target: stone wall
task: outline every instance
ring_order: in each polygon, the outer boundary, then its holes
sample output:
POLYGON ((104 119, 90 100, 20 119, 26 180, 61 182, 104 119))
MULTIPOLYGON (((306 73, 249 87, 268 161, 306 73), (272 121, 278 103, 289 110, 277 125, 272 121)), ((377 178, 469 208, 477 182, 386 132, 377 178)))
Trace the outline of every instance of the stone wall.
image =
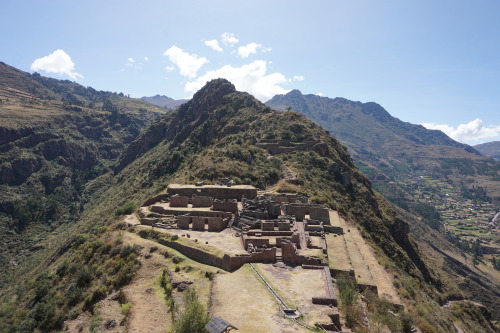
POLYGON ((191 200, 192 202, 192 207, 211 207, 213 201, 211 197, 207 196, 193 196, 191 200))
POLYGON ((212 210, 217 211, 223 211, 235 213, 238 212, 238 205, 237 201, 224 200, 222 201, 218 200, 214 200, 212 210))
POLYGON ((291 226, 290 222, 286 221, 281 221, 279 222, 278 223, 278 229, 281 231, 289 231, 291 230, 291 226))
POLYGON ((241 201, 242 197, 250 199, 256 198, 257 194, 257 190, 255 187, 247 185, 248 186, 236 186, 232 187, 211 185, 205 185, 201 186, 188 186, 184 187, 180 186, 170 187, 167 188, 167 192, 172 195, 177 194, 183 196, 192 197, 193 195, 204 196, 209 196, 215 199, 223 200, 224 199, 236 199, 241 201))
POLYGON ((264 231, 274 231, 275 224, 273 223, 275 222, 263 221, 261 223, 261 230, 264 231))
POLYGON ((323 230, 323 226, 321 225, 313 225, 306 223, 305 226, 305 231, 317 232, 321 233, 323 230))
POLYGON ((261 248, 265 246, 268 247, 269 247, 269 239, 265 238, 245 238, 244 241, 244 246, 245 250, 248 250, 248 245, 251 244, 255 247, 261 248))
POLYGON ((251 230, 247 232, 248 237, 249 236, 256 236, 254 235, 259 234, 262 236, 276 236, 274 237, 281 236, 292 236, 293 232, 294 231, 264 231, 256 230, 258 231, 252 230, 251 230))
POLYGON ((189 227, 192 222, 192 217, 190 216, 183 215, 179 215, 177 218, 177 227, 181 229, 189 229, 189 227))
POLYGON ((268 201, 267 204, 267 208, 268 214, 270 219, 274 219, 279 218, 277 217, 281 215, 281 205, 276 203, 272 201, 268 201))
POLYGON ((222 258, 197 248, 188 246, 175 241, 171 241, 161 238, 157 242, 178 251, 189 258, 198 262, 208 265, 220 268, 227 271, 233 271, 239 268, 246 263, 253 262, 271 262, 276 261, 276 248, 272 248, 264 249, 261 251, 248 254, 232 256, 225 254, 222 258))
POLYGON ((141 219, 140 217, 141 224, 146 225, 152 226, 154 224, 158 222, 158 218, 152 218, 142 217, 141 219))
POLYGON ((207 220, 207 218, 205 217, 197 216, 193 216, 192 219, 192 230, 203 231, 205 231, 205 224, 207 220))
POLYGON ((170 197, 170 207, 188 207, 188 204, 189 198, 185 196, 179 196, 175 195, 175 196, 170 197))
POLYGON ((228 219, 224 219, 219 217, 208 217, 207 219, 208 227, 208 231, 211 232, 219 232, 223 230, 227 227, 228 221, 228 219))
POLYGON ((167 215, 184 215, 195 216, 214 217, 231 218, 233 213, 226 212, 206 211, 198 211, 180 210, 176 210, 174 206, 174 208, 165 207, 161 205, 152 205, 150 208, 151 211, 157 213, 167 215))
POLYGON ((323 206, 313 206, 309 208, 309 214, 311 219, 318 220, 323 222, 326 224, 330 224, 330 216, 328 208, 327 208, 323 206))
POLYGON ((289 241, 282 240, 281 244, 283 259, 284 262, 301 265, 323 265, 321 259, 299 255, 297 253, 295 245, 289 241))

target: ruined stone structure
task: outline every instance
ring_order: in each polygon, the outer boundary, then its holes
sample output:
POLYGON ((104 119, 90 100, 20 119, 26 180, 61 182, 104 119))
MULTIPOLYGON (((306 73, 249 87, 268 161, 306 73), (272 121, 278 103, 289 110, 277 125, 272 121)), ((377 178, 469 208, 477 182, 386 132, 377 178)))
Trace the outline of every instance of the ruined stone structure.
POLYGON ((176 195, 170 197, 170 207, 188 207, 188 197, 184 196, 176 195))
POLYGON ((226 200, 228 199, 222 200, 217 200, 217 199, 213 201, 213 203, 212 210, 217 211, 223 211, 235 213, 238 212, 238 202, 235 200, 226 200))
POLYGON ((193 208, 202 207, 211 207, 213 202, 213 201, 212 197, 208 196, 198 196, 194 195, 191 199, 192 205, 193 208))
POLYGON ((257 196, 256 189, 250 186, 211 186, 175 185, 169 186, 167 195, 163 194, 145 202, 149 204, 140 208, 138 214, 142 224, 169 229, 180 229, 188 231, 178 235, 199 240, 198 235, 206 242, 206 248, 198 246, 188 246, 189 242, 181 242, 161 238, 158 242, 177 250, 193 260, 229 271, 234 271, 246 263, 267 262, 282 262, 287 265, 300 265, 304 268, 323 270, 328 293, 311 298, 312 304, 329 306, 332 310, 329 315, 331 322, 320 325, 326 329, 338 330, 340 326, 340 317, 336 307, 337 301, 332 282, 332 274, 354 280, 362 290, 369 289, 377 293, 377 287, 370 278, 370 274, 360 258, 361 252, 357 250, 349 229, 339 225, 337 215, 332 215, 333 226, 330 220, 330 211, 324 206, 307 202, 307 198, 296 194, 265 194, 257 196), (232 248, 222 256, 220 251, 210 251, 210 239, 200 235, 207 232, 224 232, 223 237, 238 237, 242 248, 234 250, 239 245, 232 240, 232 248), (234 254, 244 250, 246 254, 234 254), (165 224, 164 220, 173 222, 165 224), (343 260, 348 256, 352 259, 343 260))
POLYGON ((231 199, 235 199, 239 201, 243 198, 254 199, 257 195, 257 189, 250 185, 235 185, 231 186, 211 185, 206 185, 198 186, 192 185, 170 184, 167 189, 167 193, 171 195, 177 194, 191 198, 195 195, 200 196, 208 196, 218 200, 231 199))
POLYGON ((203 231, 208 230, 209 232, 219 232, 225 229, 230 220, 229 218, 215 217, 198 216, 186 215, 178 215, 177 218, 177 227, 181 229, 190 229, 199 231, 203 231), (206 225, 208 229, 205 227, 206 225))

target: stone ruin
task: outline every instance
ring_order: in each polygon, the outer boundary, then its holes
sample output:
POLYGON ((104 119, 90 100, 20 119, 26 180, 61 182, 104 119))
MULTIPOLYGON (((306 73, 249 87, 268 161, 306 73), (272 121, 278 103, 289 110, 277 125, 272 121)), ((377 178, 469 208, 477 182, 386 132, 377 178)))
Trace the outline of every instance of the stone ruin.
POLYGON ((170 184, 166 194, 155 197, 158 201, 148 200, 138 213, 142 224, 151 225, 155 227, 169 229, 180 229, 201 232, 220 232, 228 228, 235 230, 241 239, 241 246, 250 256, 266 251, 265 257, 267 261, 281 261, 291 264, 327 265, 327 261, 323 255, 313 257, 300 253, 304 250, 319 250, 319 254, 326 253, 326 244, 324 240, 325 227, 330 224, 328 209, 321 205, 309 203, 307 197, 295 194, 269 194, 257 195, 257 191, 254 187, 247 185, 188 185, 170 184), (275 257, 269 257, 272 252, 275 257), (312 237, 317 238, 314 243, 312 237), (267 250, 276 248, 271 252, 267 250))
MULTIPOLYGON (((328 292, 326 296, 313 297, 311 303, 336 307, 337 301, 332 284, 332 277, 329 265, 325 233, 343 234, 342 228, 330 226, 330 213, 327 207, 309 202, 307 197, 295 194, 265 194, 259 195, 254 187, 229 184, 225 186, 205 185, 183 185, 173 184, 168 187, 167 192, 150 199, 139 209, 138 214, 142 224, 168 229, 178 229, 189 231, 190 237, 195 238, 197 232, 207 232, 220 233, 229 228, 241 242, 241 248, 246 254, 226 254, 220 257, 198 248, 172 241, 161 239, 162 244, 172 247, 194 260, 230 271, 236 270, 245 263, 260 262, 276 262, 288 265, 299 265, 306 269, 322 269, 328 292)), ((332 307, 331 323, 323 327, 340 327, 338 311, 332 307)))

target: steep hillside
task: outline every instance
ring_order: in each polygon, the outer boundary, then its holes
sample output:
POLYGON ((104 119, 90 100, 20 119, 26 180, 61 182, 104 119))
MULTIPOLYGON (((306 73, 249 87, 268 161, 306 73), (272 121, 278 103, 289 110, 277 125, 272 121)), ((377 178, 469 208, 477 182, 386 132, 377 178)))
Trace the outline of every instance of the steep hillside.
POLYGON ((454 141, 440 131, 427 129, 422 126, 405 122, 393 117, 378 104, 355 102, 340 98, 333 99, 314 95, 303 95, 299 90, 294 90, 285 95, 277 95, 265 104, 282 112, 288 109, 302 113, 326 129, 347 147, 356 164, 369 178, 376 189, 392 202, 409 211, 422 216, 427 223, 435 229, 448 233, 448 238, 470 253, 492 262, 500 259, 500 250, 497 243, 500 238, 500 228, 490 225, 490 220, 500 208, 500 164, 489 158, 482 156, 472 147, 454 141), (479 244, 480 250, 476 251, 474 244, 479 244))
MULTIPOLYGON (((464 281, 478 277, 486 287, 480 290, 474 287, 464 295, 460 294, 458 284, 440 271, 440 267, 429 260, 443 258, 444 254, 431 248, 427 254, 421 253, 415 239, 419 234, 411 234, 405 213, 397 213, 387 201, 373 190, 369 181, 354 164, 345 148, 326 131, 298 113, 273 111, 248 94, 236 91, 233 85, 226 80, 219 79, 210 82, 177 110, 155 121, 131 143, 116 164, 113 171, 102 175, 86 186, 86 191, 93 193, 78 222, 55 237, 40 242, 41 246, 52 244, 48 259, 39 254, 40 264, 27 275, 32 280, 16 289, 10 285, 1 296, 8 301, 0 312, 2 329, 20 328, 59 329, 64 319, 79 318, 88 312, 93 319, 99 316, 94 305, 101 300, 111 300, 131 278, 146 257, 139 257, 140 247, 118 246, 124 242, 123 232, 124 224, 107 228, 115 220, 114 211, 118 214, 130 206, 129 202, 140 204, 150 197, 163 191, 168 183, 205 181, 212 184, 227 176, 237 183, 251 183, 261 188, 272 187, 275 191, 304 193, 315 202, 323 203, 338 211, 342 217, 358 226, 362 235, 377 249, 380 261, 397 276, 398 288, 405 292, 405 301, 417 325, 425 332, 454 332, 453 323, 456 319, 470 321, 471 332, 495 332, 493 328, 476 306, 472 305, 466 310, 459 306, 449 309, 440 307, 448 300, 474 296, 475 291, 490 295, 488 307, 492 309, 498 307, 498 290, 494 278, 485 273, 475 272, 463 277, 464 281), (67 263, 82 260, 91 265, 82 284, 78 278, 82 267, 73 268, 67 263), (50 308, 57 316, 57 320, 38 315, 41 308, 50 308), (70 290, 80 292, 71 302, 63 294, 70 290), (47 297, 42 297, 36 283, 41 281, 47 297)), ((203 268, 204 278, 196 278, 204 285, 205 295, 210 287, 204 284, 213 273, 213 269, 203 268)), ((174 267, 184 274, 199 270, 199 265, 191 263, 183 268, 174 267)), ((177 264, 182 260, 167 251, 165 257, 177 264)), ((168 302, 172 287, 166 281, 165 296, 168 302)), ((168 274, 164 271, 157 279, 163 281, 168 274)), ((451 249, 455 248, 442 239, 451 249)), ((453 271, 449 276, 458 276, 453 271)))
POLYGON ((467 176, 472 175, 476 177, 477 181, 484 180, 484 185, 492 197, 500 197, 500 186, 486 181, 498 175, 498 171, 492 161, 483 157, 473 148, 467 145, 456 142, 440 131, 427 129, 422 126, 405 122, 393 117, 379 105, 373 102, 367 103, 355 102, 340 98, 333 99, 314 95, 303 95, 299 90, 294 90, 285 95, 277 95, 265 104, 271 107, 283 111, 288 107, 307 116, 325 128, 347 146, 353 157, 363 168, 373 180, 382 180, 386 179, 395 180, 409 172, 415 173, 419 171, 438 174, 447 176, 457 184, 467 176), (456 159, 459 165, 461 160, 466 159, 471 161, 473 170, 468 173, 459 168, 443 166, 447 159, 456 159))
POLYGON ((475 149, 485 156, 488 156, 494 158, 492 159, 500 160, 500 141, 492 141, 494 142, 490 142, 479 144, 474 146, 475 149))
POLYGON ((38 242, 62 225, 75 223, 92 193, 84 191, 86 184, 107 171, 128 144, 134 140, 142 128, 165 112, 140 100, 130 99, 121 94, 99 91, 68 81, 62 81, 24 72, 0 62, 0 236, 3 240, 0 246, 0 286, 8 282, 8 272, 22 262, 29 259, 29 254, 39 247, 38 242))
POLYGON ((147 97, 145 96, 141 98, 143 100, 151 104, 167 109, 174 109, 188 101, 183 99, 179 100, 176 100, 167 96, 163 95, 154 95, 156 96, 147 97))

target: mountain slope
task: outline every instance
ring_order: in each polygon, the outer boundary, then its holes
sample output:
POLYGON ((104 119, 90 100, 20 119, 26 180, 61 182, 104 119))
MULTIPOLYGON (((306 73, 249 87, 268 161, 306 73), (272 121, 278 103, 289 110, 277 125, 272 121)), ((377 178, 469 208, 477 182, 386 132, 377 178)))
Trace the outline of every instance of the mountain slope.
MULTIPOLYGON (((396 274, 401 291, 407 290, 405 301, 412 315, 419 320, 417 324, 431 332, 453 332, 454 315, 459 315, 455 309, 440 308, 442 304, 458 293, 458 286, 430 265, 428 258, 440 258, 444 256, 431 248, 426 256, 421 254, 404 214, 395 212, 389 203, 372 189, 369 181, 355 166, 344 147, 324 130, 300 114, 291 112, 284 113, 273 111, 248 94, 237 91, 228 81, 220 79, 209 82, 186 103, 173 112, 155 121, 131 143, 116 164, 113 172, 104 173, 94 181, 104 183, 99 192, 94 192, 79 221, 56 238, 49 239, 53 247, 51 260, 43 259, 31 274, 38 278, 53 296, 49 299, 37 297, 37 289, 27 284, 16 291, 11 285, 1 297, 11 300, 0 312, 0 325, 17 328, 21 326, 58 328, 57 324, 37 317, 37 309, 57 303, 60 318, 67 319, 70 306, 63 292, 73 286, 75 275, 69 270, 57 269, 63 262, 83 256, 94 268, 87 274, 89 281, 78 289, 82 295, 71 308, 75 317, 82 311, 93 311, 96 302, 121 289, 114 276, 108 276, 108 269, 115 265, 103 264, 101 258, 113 260, 113 255, 140 260, 132 249, 115 251, 113 247, 119 244, 108 224, 112 223, 114 211, 130 200, 138 204, 165 189, 167 183, 200 181, 215 182, 227 176, 237 183, 248 183, 285 192, 292 191, 307 194, 313 201, 324 203, 335 209, 346 219, 356 223, 362 234, 379 252, 379 259, 396 274), (83 232, 86 236, 76 235, 83 232)), ((476 332, 494 332, 481 313, 472 312, 477 318, 469 317, 473 325, 483 325, 476 332)), ((491 294, 497 290, 486 274, 484 293, 491 294)), ((119 264, 117 275, 121 276, 121 268, 130 267, 128 263, 119 264)), ((498 298, 492 297, 491 309, 498 305, 498 298)), ((473 272, 474 279, 481 272, 473 272)), ((131 275, 127 269, 125 277, 131 275)), ((49 240, 40 243, 47 244, 49 240)))
POLYGON ((493 162, 483 157, 473 148, 467 145, 456 142, 440 131, 426 129, 422 126, 407 123, 393 117, 379 105, 375 103, 354 102, 341 98, 332 99, 315 95, 303 95, 299 90, 294 90, 285 95, 277 95, 265 104, 271 107, 283 111, 289 106, 295 111, 302 113, 325 128, 347 146, 354 159, 358 162, 369 175, 372 180, 395 180, 399 177, 409 172, 415 173, 420 170, 431 170, 449 176, 457 186, 463 178, 464 174, 459 170, 442 169, 442 161, 450 158, 471 160, 475 165, 474 175, 479 183, 484 186, 492 197, 500 197, 500 186, 496 183, 489 182, 493 176, 498 175, 493 162))
POLYGON ((94 90, 90 87, 84 87, 74 82, 57 80, 21 71, 0 62, 0 236, 3 240, 0 246, 0 286, 8 282, 6 274, 13 268, 30 258, 30 254, 38 247, 38 241, 61 226, 75 223, 92 193, 85 190, 86 184, 107 171, 130 142, 140 133, 141 129, 165 112, 143 101, 128 98, 121 94, 94 90))
MULTIPOLYGON (((136 197, 140 202, 145 199, 138 188, 161 188, 161 184, 172 182, 217 181, 227 176, 239 183, 251 183, 262 188, 272 186, 279 190, 294 190, 307 194, 313 201, 324 203, 335 209, 347 219, 356 222, 364 231, 364 235, 388 257, 395 267, 425 284, 434 294, 453 294, 456 287, 438 272, 443 268, 437 265, 430 266, 427 257, 423 256, 416 245, 416 239, 420 237, 420 231, 412 234, 405 215, 395 213, 387 202, 371 188, 370 182, 354 165, 345 148, 324 130, 300 114, 292 112, 282 113, 271 110, 248 94, 235 91, 234 86, 225 80, 215 80, 210 82, 176 111, 156 121, 131 144, 121 157, 115 169, 119 188, 128 191, 125 197, 136 197), (293 180, 287 180, 289 171, 294 174, 293 180)), ((492 295, 487 298, 489 307, 494 308, 498 302, 498 291, 494 277, 477 271, 468 276, 460 277, 466 281, 474 276, 483 281, 483 286, 470 287, 475 291, 466 291, 469 298, 480 288, 483 294, 492 295)), ((109 194, 110 202, 119 202, 123 195, 116 187, 109 194)), ((443 256, 432 248, 428 253, 431 258, 443 256)), ((452 249, 456 249, 441 236, 439 241, 452 249)), ((425 230, 426 226, 419 222, 413 222, 425 230)), ((449 276, 457 276, 458 272, 450 272, 449 276)))
POLYGON ((500 160, 500 141, 492 141, 494 142, 490 142, 479 144, 474 146, 474 148, 482 154, 486 156, 492 157, 493 159, 500 160))
POLYGON ((322 126, 346 145, 356 164, 371 180, 374 187, 392 202, 405 209, 421 216, 430 226, 447 234, 449 239, 470 253, 492 262, 500 260, 498 246, 500 230, 497 226, 492 226, 488 223, 500 208, 500 164, 489 158, 482 156, 472 147, 456 142, 439 131, 426 129, 422 126, 407 123, 393 117, 378 104, 355 102, 340 98, 333 99, 314 95, 303 95, 299 90, 294 90, 285 95, 277 95, 265 104, 271 107, 284 111, 288 108, 302 113, 322 126))
POLYGON ((179 100, 176 100, 167 96, 163 95, 158 95, 157 93, 157 95, 149 97, 144 96, 141 99, 153 105, 167 109, 174 109, 181 105, 182 104, 183 104, 188 101, 183 99, 179 100))

